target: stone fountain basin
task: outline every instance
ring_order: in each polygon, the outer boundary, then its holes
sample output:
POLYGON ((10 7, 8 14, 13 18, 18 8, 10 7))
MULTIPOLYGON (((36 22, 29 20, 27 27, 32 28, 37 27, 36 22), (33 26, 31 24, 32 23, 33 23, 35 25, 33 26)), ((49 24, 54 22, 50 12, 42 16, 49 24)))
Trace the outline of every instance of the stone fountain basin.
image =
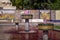
POLYGON ((25 31, 19 31, 19 33, 35 33, 37 32, 32 30, 27 32, 25 31))

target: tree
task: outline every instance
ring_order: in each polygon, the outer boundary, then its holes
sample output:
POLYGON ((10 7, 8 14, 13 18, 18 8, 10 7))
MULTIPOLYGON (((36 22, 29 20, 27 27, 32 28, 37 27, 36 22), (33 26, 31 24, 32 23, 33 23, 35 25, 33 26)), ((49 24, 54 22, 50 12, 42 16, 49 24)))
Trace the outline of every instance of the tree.
POLYGON ((17 9, 60 9, 60 0, 10 0, 12 3, 12 5, 17 7, 17 9))
POLYGON ((23 6, 22 0, 9 0, 11 1, 13 6, 16 6, 16 9, 20 9, 20 6, 22 10, 22 4, 23 6))

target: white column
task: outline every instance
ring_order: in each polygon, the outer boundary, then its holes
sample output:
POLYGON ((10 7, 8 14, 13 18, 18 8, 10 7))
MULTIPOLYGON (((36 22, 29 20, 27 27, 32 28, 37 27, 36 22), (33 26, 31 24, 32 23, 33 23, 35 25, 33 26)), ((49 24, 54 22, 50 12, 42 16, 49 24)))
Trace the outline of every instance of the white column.
POLYGON ((16 30, 18 30, 18 25, 16 25, 16 30))
POLYGON ((29 30, 29 23, 27 21, 25 24, 25 30, 29 30))
POLYGON ((43 40, 48 40, 48 35, 46 34, 43 35, 43 40))

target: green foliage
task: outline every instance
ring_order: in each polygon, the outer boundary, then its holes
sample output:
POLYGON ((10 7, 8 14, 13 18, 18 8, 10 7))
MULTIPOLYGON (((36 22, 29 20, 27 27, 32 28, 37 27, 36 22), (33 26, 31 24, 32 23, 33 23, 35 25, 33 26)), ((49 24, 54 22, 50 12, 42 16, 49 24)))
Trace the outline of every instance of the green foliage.
POLYGON ((42 23, 38 25, 41 26, 54 26, 54 24, 49 24, 51 23, 46 24, 42 23))
POLYGON ((22 0, 10 0, 12 3, 12 5, 17 7, 18 10, 21 6, 22 9, 22 3, 23 5, 22 0))
POLYGON ((57 10, 55 9, 60 9, 60 0, 10 0, 12 3, 12 5, 17 7, 17 9, 52 9, 57 10))
POLYGON ((56 26, 53 28, 60 29, 60 26, 56 26))

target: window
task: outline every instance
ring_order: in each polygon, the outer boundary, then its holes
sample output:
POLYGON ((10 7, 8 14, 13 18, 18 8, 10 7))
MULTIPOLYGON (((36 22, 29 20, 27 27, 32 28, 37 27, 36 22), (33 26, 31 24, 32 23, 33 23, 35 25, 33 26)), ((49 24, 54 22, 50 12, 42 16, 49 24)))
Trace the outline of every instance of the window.
POLYGON ((43 19, 50 20, 50 11, 48 10, 40 10, 40 18, 43 19))

